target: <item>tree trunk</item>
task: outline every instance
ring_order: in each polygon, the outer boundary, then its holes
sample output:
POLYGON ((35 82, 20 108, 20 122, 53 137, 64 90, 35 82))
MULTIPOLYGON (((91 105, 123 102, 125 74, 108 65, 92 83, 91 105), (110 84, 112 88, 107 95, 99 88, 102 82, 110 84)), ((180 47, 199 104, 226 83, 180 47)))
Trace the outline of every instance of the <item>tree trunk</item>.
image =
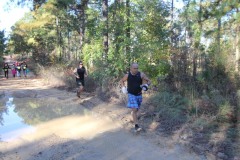
POLYGON ((198 19, 198 25, 200 29, 198 30, 200 30, 200 34, 199 34, 195 43, 197 43, 198 47, 198 50, 194 53, 193 58, 193 79, 195 82, 197 75, 197 68, 198 64, 197 61, 198 57, 200 54, 200 47, 201 47, 200 43, 202 35, 201 36, 202 28, 202 0, 200 0, 199 6, 198 19))
POLYGON ((103 34, 103 47, 104 51, 103 56, 102 55, 104 62, 107 58, 108 54, 108 0, 103 0, 102 8, 103 12, 103 21, 104 25, 103 34))
POLYGON ((173 14, 174 8, 174 0, 172 0, 171 7, 171 13, 172 11, 171 16, 171 27, 172 25, 171 33, 172 31, 171 38, 171 45, 172 43, 171 47, 173 47, 174 43, 173 44, 174 39, 173 36, 174 38, 173 25, 173 16, 174 12, 173 14))
POLYGON ((219 17, 218 20, 218 26, 217 39, 218 48, 218 52, 217 56, 222 55, 220 54, 221 50, 221 45, 220 41, 221 35, 221 17, 219 17))
POLYGON ((238 72, 239 70, 239 26, 237 26, 236 29, 236 36, 235 43, 236 50, 235 53, 236 51, 235 55, 235 59, 236 57, 235 62, 235 71, 238 72))
POLYGON ((80 38, 79 47, 80 53, 79 58, 82 58, 82 50, 84 42, 85 37, 86 17, 85 10, 86 12, 88 1, 90 0, 82 0, 80 5, 78 5, 78 9, 80 13, 78 16, 79 17, 80 25, 79 30, 80 38))
POLYGON ((70 40, 70 36, 69 25, 67 31, 68 32, 67 37, 68 42, 67 53, 67 60, 71 60, 71 51, 70 40))
POLYGON ((118 57, 120 54, 121 45, 124 40, 122 35, 125 34, 125 30, 123 29, 124 27, 124 20, 121 13, 122 3, 123 5, 123 0, 115 0, 114 4, 115 6, 115 11, 114 15, 115 17, 114 21, 115 25, 114 29, 115 27, 114 36, 114 40, 113 44, 115 44, 115 52, 118 57))
POLYGON ((173 17, 174 13, 174 0, 172 0, 171 7, 171 13, 172 11, 171 16, 172 22, 173 24, 173 19, 174 15, 173 17))
POLYGON ((80 59, 82 55, 83 41, 84 43, 85 29, 85 12, 83 9, 82 12, 80 16, 80 21, 79 34, 80 32, 79 39, 79 47, 80 53, 79 57, 80 59))
POLYGON ((61 40, 60 33, 60 20, 57 16, 56 18, 56 22, 57 30, 57 54, 59 54, 59 62, 61 59, 61 55, 62 57, 61 52, 61 44, 60 46, 61 41, 60 38, 61 40))
POLYGON ((127 43, 126 44, 126 55, 128 55, 130 56, 127 56, 128 60, 129 65, 130 64, 131 58, 130 43, 130 37, 131 39, 130 35, 131 37, 130 33, 131 29, 130 31, 130 0, 126 0, 126 10, 127 16, 126 14, 127 18, 126 23, 127 23, 126 32, 127 43))

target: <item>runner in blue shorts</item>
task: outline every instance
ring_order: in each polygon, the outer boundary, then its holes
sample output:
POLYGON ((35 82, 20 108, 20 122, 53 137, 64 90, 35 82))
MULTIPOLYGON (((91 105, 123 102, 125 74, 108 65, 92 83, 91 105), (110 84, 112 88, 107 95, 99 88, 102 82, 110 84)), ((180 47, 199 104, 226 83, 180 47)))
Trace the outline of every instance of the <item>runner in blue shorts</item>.
POLYGON ((132 110, 131 114, 132 114, 133 121, 135 125, 135 129, 136 131, 140 131, 142 129, 139 127, 137 115, 142 102, 142 90, 147 90, 149 85, 151 84, 151 82, 147 76, 142 72, 138 71, 138 65, 137 63, 133 63, 130 67, 130 72, 123 77, 120 81, 120 83, 122 87, 122 91, 126 93, 128 93, 128 100, 127 107, 131 109, 132 110), (125 86, 125 82, 127 82, 127 89, 125 86))

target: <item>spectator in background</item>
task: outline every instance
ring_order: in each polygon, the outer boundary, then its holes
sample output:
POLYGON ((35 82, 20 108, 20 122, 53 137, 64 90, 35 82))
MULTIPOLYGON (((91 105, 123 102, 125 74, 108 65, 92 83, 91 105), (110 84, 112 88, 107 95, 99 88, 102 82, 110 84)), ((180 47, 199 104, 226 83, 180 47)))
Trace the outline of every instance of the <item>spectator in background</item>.
POLYGON ((11 71, 14 78, 15 78, 16 74, 16 67, 14 62, 11 69, 11 71))
POLYGON ((18 61, 16 67, 17 74, 17 77, 21 77, 21 65, 18 61))
POLYGON ((4 63, 3 69, 4 71, 5 78, 9 79, 8 78, 8 69, 10 69, 9 65, 7 64, 9 63, 4 63))
POLYGON ((24 76, 26 77, 27 75, 27 65, 25 60, 22 64, 22 68, 24 76))

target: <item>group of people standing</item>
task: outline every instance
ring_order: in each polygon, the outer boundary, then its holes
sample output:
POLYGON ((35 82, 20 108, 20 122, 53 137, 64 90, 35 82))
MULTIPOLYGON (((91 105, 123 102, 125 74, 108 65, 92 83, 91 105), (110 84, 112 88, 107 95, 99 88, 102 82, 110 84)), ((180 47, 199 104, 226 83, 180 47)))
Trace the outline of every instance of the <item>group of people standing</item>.
POLYGON ((28 68, 28 67, 25 61, 23 62, 15 62, 11 65, 9 65, 6 61, 4 64, 3 69, 5 78, 7 78, 8 80, 9 74, 9 70, 11 70, 12 75, 14 78, 17 77, 21 77, 22 73, 25 77, 27 76, 28 68))

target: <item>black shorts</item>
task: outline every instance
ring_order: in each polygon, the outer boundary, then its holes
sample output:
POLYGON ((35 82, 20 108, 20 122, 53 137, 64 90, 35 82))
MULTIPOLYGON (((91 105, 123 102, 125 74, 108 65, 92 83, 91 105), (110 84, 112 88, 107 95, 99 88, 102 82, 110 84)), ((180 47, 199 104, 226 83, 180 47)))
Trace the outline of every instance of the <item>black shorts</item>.
POLYGON ((85 85, 84 80, 76 79, 76 82, 77 86, 84 86, 85 85))

